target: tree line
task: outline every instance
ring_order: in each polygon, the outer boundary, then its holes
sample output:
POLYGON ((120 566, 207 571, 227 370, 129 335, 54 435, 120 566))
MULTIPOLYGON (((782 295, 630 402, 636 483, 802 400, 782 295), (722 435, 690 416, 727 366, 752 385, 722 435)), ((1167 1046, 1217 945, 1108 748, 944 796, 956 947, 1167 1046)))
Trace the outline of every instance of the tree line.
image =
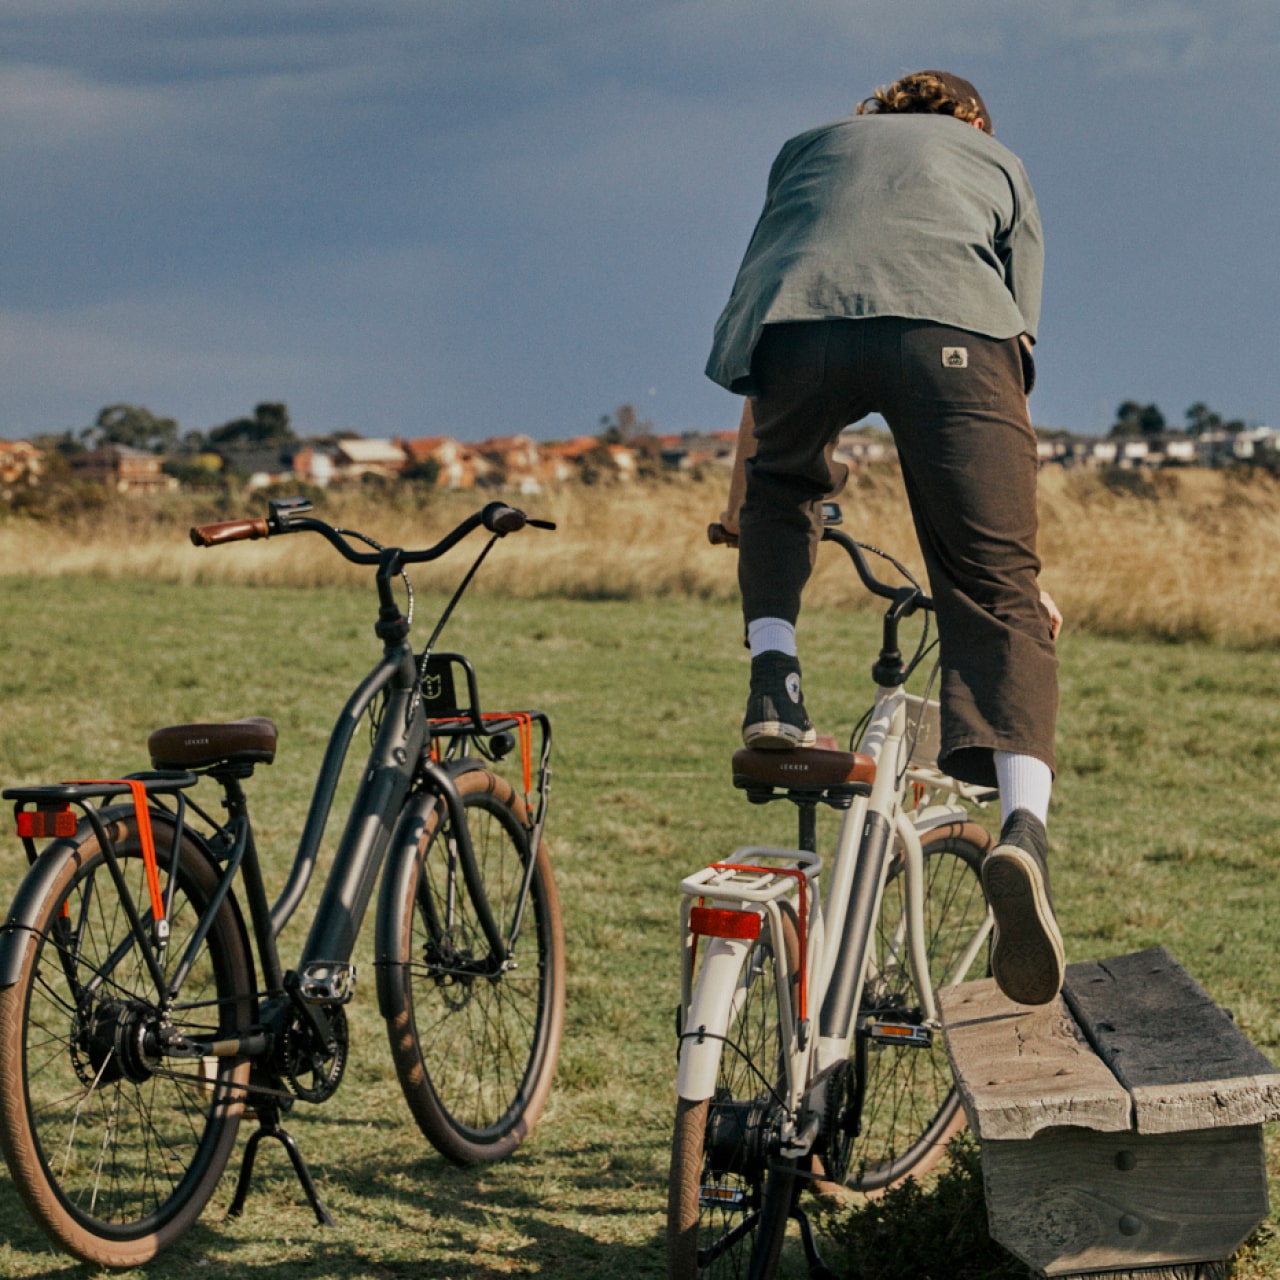
POLYGON ((1184 434, 1196 437, 1220 431, 1233 434, 1246 429, 1247 424, 1239 419, 1225 419, 1203 402, 1197 401, 1186 410, 1184 416, 1185 426, 1180 428, 1171 425, 1155 403, 1144 404, 1130 398, 1122 402, 1116 411, 1115 420, 1108 433, 1109 438, 1134 437, 1160 438, 1172 434, 1184 434))
POLYGON ((92 425, 77 432, 69 430, 59 435, 42 438, 38 443, 67 455, 109 445, 119 445, 162 454, 198 454, 210 451, 283 448, 301 442, 292 427, 287 405, 279 402, 264 402, 256 405, 252 417, 238 418, 204 432, 190 431, 181 435, 176 419, 156 415, 145 407, 126 404, 112 404, 101 409, 92 425))

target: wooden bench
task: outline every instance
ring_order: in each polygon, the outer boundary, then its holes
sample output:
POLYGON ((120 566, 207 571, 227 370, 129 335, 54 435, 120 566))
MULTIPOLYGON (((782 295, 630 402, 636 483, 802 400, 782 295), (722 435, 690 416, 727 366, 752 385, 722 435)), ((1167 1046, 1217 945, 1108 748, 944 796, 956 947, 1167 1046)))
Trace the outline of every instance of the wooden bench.
POLYGON ((968 983, 941 993, 946 1042, 969 1122, 979 1141, 991 1236, 1044 1276, 1082 1276, 1163 1280, 1226 1280, 1228 1259, 1269 1211, 1261 1125, 1280 1117, 1280 1074, 1163 947, 1106 960, 1068 965, 1063 995, 1046 1007, 1028 1008, 1004 998, 991 980, 968 983))

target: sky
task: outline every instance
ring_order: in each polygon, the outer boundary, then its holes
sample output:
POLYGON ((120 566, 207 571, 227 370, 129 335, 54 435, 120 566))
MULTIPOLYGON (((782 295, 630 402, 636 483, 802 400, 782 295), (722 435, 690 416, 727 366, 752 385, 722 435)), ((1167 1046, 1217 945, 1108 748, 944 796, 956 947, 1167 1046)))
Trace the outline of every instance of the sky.
POLYGON ((712 330, 759 212, 772 156, 790 135, 850 113, 875 87, 926 66, 969 77, 985 96, 999 139, 1022 157, 1038 196, 1048 252, 1032 421, 1087 434, 1107 430, 1121 401, 1155 402, 1174 425, 1197 400, 1229 418, 1280 425, 1280 0, 602 0, 5 0, 0 19, 0 438, 85 429, 105 405, 134 403, 197 432, 249 414, 260 401, 285 401, 299 434, 563 438, 592 433, 624 403, 661 433, 734 428, 740 404, 703 375, 712 330))

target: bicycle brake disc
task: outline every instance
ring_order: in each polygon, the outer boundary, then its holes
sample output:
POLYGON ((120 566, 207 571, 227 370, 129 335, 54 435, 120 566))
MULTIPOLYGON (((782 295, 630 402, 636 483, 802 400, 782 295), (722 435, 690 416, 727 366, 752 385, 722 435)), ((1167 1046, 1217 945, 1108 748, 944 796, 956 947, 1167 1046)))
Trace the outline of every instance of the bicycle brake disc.
POLYGON ((340 1005, 327 1010, 330 1021, 331 1045, 320 1043, 310 1027, 295 1019, 285 1032, 283 1071, 289 1087, 298 1098, 313 1103, 324 1102, 336 1092, 344 1073, 348 1055, 348 1027, 345 1011, 340 1005))

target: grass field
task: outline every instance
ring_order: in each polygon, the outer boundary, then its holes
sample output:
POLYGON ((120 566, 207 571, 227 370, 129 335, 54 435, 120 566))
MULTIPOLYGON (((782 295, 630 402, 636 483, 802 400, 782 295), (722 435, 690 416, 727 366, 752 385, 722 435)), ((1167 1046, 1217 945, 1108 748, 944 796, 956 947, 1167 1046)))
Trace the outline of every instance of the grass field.
MULTIPOLYGON (((647 1277, 663 1275, 664 1192, 673 1095, 678 879, 746 841, 791 842, 790 813, 751 807, 728 784, 747 669, 736 608, 724 598, 614 599, 602 588, 594 600, 476 597, 462 606, 447 639, 474 659, 490 707, 542 706, 555 722, 555 775, 549 834, 564 902, 569 959, 568 1021, 555 1093, 538 1130, 509 1164, 472 1172, 449 1168, 418 1133, 401 1102, 368 974, 352 1008, 354 1054, 344 1087, 324 1108, 297 1107, 289 1121, 338 1225, 316 1228, 280 1148, 264 1146, 244 1218, 226 1220, 238 1156, 197 1228, 151 1272, 282 1280, 647 1277)), ((1089 635, 1069 630, 1062 640, 1061 768, 1052 821, 1055 893, 1072 961, 1166 944, 1272 1059, 1280 1057, 1280 985, 1271 967, 1280 947, 1275 881, 1280 835, 1272 807, 1280 777, 1280 736, 1274 727, 1280 668, 1267 650, 1089 635)), ((343 697, 374 656, 372 593, 343 586, 273 587, 83 576, 36 577, 0 578, 6 658, 0 673, 0 784, 110 775, 146 766, 146 733, 160 724, 265 713, 281 726, 280 756, 248 784, 272 884, 280 884, 305 812, 310 782, 343 697)), ((865 704, 877 631, 875 615, 819 604, 802 619, 808 703, 822 731, 846 732, 865 704)), ((84 1270, 49 1249, 0 1173, 0 1276, 73 1276, 84 1270)), ((1238 1270, 1248 1280, 1280 1275, 1280 1247, 1265 1237, 1238 1270)), ((11 896, 25 865, 16 837, 0 841, 0 896, 11 896)), ((435 588, 419 593, 420 620, 442 601, 435 588)), ((786 1275, 805 1274, 798 1248, 790 1245, 786 1275)), ((286 958, 305 932, 296 920, 285 936, 286 958)), ((1269 1141, 1270 1172, 1280 1175, 1280 1145, 1269 1141)), ((216 552, 229 560, 255 547, 216 552)))

